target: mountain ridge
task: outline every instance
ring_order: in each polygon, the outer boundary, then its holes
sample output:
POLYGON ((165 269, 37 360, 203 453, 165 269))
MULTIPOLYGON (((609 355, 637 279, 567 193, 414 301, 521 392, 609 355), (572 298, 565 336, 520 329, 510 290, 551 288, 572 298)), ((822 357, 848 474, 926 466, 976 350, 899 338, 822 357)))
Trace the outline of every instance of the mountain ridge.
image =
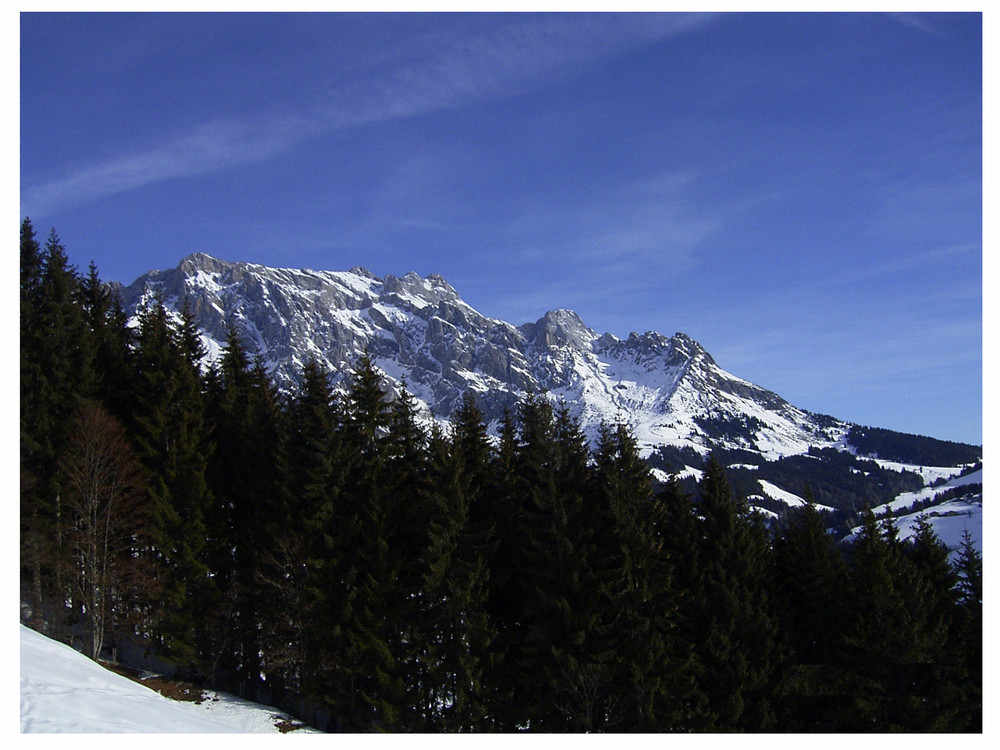
POLYGON ((175 314, 185 302, 203 334, 210 362, 221 354, 230 324, 250 348, 260 354, 266 368, 280 388, 291 388, 308 359, 314 359, 330 371, 335 385, 341 384, 357 357, 366 349, 396 391, 404 384, 431 415, 446 421, 467 388, 476 391, 487 420, 493 422, 529 392, 545 393, 555 400, 565 400, 592 438, 602 421, 626 420, 647 452, 661 444, 690 446, 705 454, 720 444, 778 456, 804 452, 810 445, 839 445, 850 424, 797 408, 769 390, 724 371, 697 341, 681 331, 670 337, 652 330, 624 338, 595 332, 572 310, 554 308, 535 321, 517 325, 480 314, 439 274, 379 277, 358 265, 347 272, 283 268, 221 260, 205 253, 192 253, 173 269, 149 271, 128 286, 116 285, 130 316, 157 297, 175 314), (720 422, 743 425, 739 435, 714 439, 704 425, 720 422))
POLYGON ((159 299, 178 321, 185 305, 202 334, 208 364, 220 358, 231 325, 248 351, 256 353, 277 387, 293 393, 305 363, 314 359, 330 373, 332 387, 343 391, 358 359, 366 350, 394 394, 406 388, 425 417, 446 423, 468 389, 474 391, 489 432, 497 434, 505 409, 514 409, 529 393, 542 394, 556 404, 564 401, 592 444, 597 440, 602 423, 627 423, 658 481, 674 475, 691 487, 709 453, 719 456, 742 495, 757 509, 772 515, 805 502, 800 496, 808 487, 818 506, 842 514, 833 522, 841 525, 860 508, 890 503, 900 494, 931 486, 929 478, 953 477, 981 465, 982 448, 863 426, 796 407, 772 391, 723 370, 705 348, 686 333, 633 332, 624 338, 594 331, 572 310, 554 308, 535 321, 517 325, 480 314, 439 274, 380 277, 358 265, 348 271, 277 268, 252 263, 223 261, 204 253, 189 254, 173 269, 150 271, 127 286, 113 283, 135 326, 139 310, 159 299))

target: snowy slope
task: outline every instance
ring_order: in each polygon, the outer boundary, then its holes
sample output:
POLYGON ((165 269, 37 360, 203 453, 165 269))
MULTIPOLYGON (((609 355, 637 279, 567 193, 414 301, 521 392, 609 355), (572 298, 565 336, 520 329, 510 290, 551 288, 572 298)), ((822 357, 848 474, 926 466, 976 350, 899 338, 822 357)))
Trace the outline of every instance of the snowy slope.
POLYGON ((912 536, 918 517, 922 514, 928 520, 937 536, 954 554, 958 551, 962 542, 964 532, 968 531, 977 550, 982 554, 982 503, 980 495, 978 500, 959 499, 946 502, 926 509, 921 512, 903 515, 894 519, 894 523, 899 530, 901 540, 912 536))
POLYGON ((279 733, 275 721, 288 716, 274 709, 254 704, 223 694, 206 691, 207 700, 199 704, 171 700, 131 680, 109 671, 72 649, 20 625, 20 732, 28 733, 279 733))
MULTIPOLYGON (((918 501, 928 500, 940 493, 950 489, 975 484, 983 484, 983 471, 979 470, 962 476, 953 476, 956 472, 955 468, 948 469, 944 468, 916 467, 924 470, 925 476, 929 474, 936 479, 948 476, 953 477, 941 485, 929 486, 917 491, 902 493, 896 497, 893 501, 875 509, 876 513, 886 510, 897 511, 905 509, 918 501)), ((909 467, 904 467, 910 470, 916 470, 909 467)))
MULTIPOLYGON (((806 505, 806 500, 799 496, 787 491, 768 481, 761 479, 759 482, 765 495, 773 499, 784 503, 790 507, 798 507, 806 505)), ((818 510, 831 510, 831 508, 818 503, 813 503, 818 510)))
MULTIPOLYGON (((981 554, 983 550, 983 519, 982 494, 973 493, 934 504, 911 513, 903 512, 915 502, 931 500, 940 493, 970 485, 981 485, 983 481, 983 471, 979 470, 963 476, 956 476, 940 485, 926 487, 918 491, 902 493, 890 502, 872 509, 877 517, 888 512, 893 515, 893 523, 899 531, 899 537, 905 540, 913 534, 919 516, 925 517, 938 537, 951 551, 954 559, 962 543, 964 533, 968 531, 975 547, 981 554)), ((921 467, 927 476, 938 478, 955 473, 956 469, 921 467)), ((860 526, 852 529, 852 536, 860 532, 860 526)))

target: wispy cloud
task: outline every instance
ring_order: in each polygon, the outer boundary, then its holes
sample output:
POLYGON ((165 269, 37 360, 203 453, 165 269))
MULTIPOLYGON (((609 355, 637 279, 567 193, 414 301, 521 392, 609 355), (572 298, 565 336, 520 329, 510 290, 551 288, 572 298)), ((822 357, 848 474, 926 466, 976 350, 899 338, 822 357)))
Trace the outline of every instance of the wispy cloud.
POLYGON ((724 218, 697 205, 687 194, 699 175, 686 171, 673 171, 625 184, 605 184, 579 191, 568 206, 559 194, 542 203, 536 195, 510 223, 507 232, 516 236, 520 259, 524 261, 561 255, 572 257, 574 261, 619 266, 633 272, 638 263, 648 268, 650 264, 689 265, 698 245, 722 226, 724 218))
POLYGON ((534 193, 503 224, 490 227, 495 247, 504 247, 503 257, 496 257, 496 271, 511 275, 495 298, 488 300, 489 314, 513 321, 533 320, 552 307, 574 308, 593 328, 626 336, 635 324, 636 308, 646 310, 643 330, 657 328, 654 319, 663 306, 664 291, 696 269, 701 251, 725 226, 729 216, 725 207, 704 208, 689 195, 700 178, 695 172, 666 172, 627 184, 611 183, 589 186, 565 200, 560 191, 542 195, 534 193))
POLYGON ((316 124, 306 121, 287 118, 279 120, 251 122, 235 120, 218 120, 204 124, 192 132, 167 143, 144 150, 125 153, 105 161, 97 162, 75 169, 66 175, 38 185, 26 186, 22 192, 22 204, 33 213, 45 215, 63 208, 97 200, 142 186, 176 178, 196 176, 239 164, 253 163, 278 155, 296 143, 317 132, 316 124))
POLYGON ((695 209, 687 194, 688 187, 697 177, 687 172, 673 172, 627 186, 617 197, 601 206, 593 206, 587 217, 580 217, 587 235, 582 238, 581 249, 587 257, 622 264, 625 270, 633 274, 639 267, 659 267, 665 262, 675 269, 679 264, 690 265, 698 246, 722 227, 723 219, 716 215, 707 215, 695 209))
MULTIPOLYGON (((837 287, 856 284, 860 282, 889 281, 895 276, 917 272, 925 276, 933 275, 934 269, 944 268, 956 264, 982 264, 982 245, 971 244, 958 244, 934 245, 926 249, 911 249, 880 262, 874 262, 866 265, 858 264, 847 265, 836 275, 824 279, 824 283, 837 287)), ((921 293, 928 294, 934 290, 924 288, 921 293)), ((981 283, 977 287, 981 298, 981 283)), ((970 288, 969 293, 975 293, 970 288)))
POLYGON ((908 28, 913 29, 932 36, 940 36, 943 34, 928 21, 925 14, 921 14, 910 12, 892 12, 886 14, 891 18, 900 24, 908 28))
POLYGON ((272 158, 310 139, 343 129, 512 97, 541 88, 588 65, 697 29, 714 19, 712 15, 691 14, 569 15, 517 17, 476 36, 457 38, 441 45, 418 61, 336 90, 311 107, 290 115, 252 120, 220 117, 170 141, 78 166, 64 175, 38 184, 22 186, 22 207, 32 213, 46 214, 165 180, 194 176, 272 158))
POLYGON ((487 33, 442 42, 439 50, 418 62, 391 72, 379 80, 363 82, 351 90, 335 92, 324 109, 324 116, 339 124, 351 124, 410 116, 514 96, 540 88, 589 64, 699 29, 717 17, 704 14, 560 14, 510 22, 494 27, 487 33))

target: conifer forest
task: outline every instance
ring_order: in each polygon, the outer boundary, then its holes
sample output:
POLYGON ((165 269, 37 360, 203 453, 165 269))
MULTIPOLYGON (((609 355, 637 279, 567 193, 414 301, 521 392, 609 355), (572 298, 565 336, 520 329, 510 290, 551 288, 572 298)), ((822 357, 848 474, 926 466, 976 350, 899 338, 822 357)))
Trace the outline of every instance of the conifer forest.
POLYGON ((863 531, 852 544, 838 545, 811 504, 768 524, 735 494, 721 462, 709 456, 695 493, 675 481, 657 485, 626 424, 606 424, 592 446, 567 408, 531 394, 506 414, 496 436, 490 437, 473 393, 468 393, 447 427, 424 427, 412 395, 390 392, 368 356, 358 358, 346 392, 335 392, 317 364, 304 363, 298 388, 280 393, 249 346, 232 331, 220 360, 209 366, 191 315, 172 316, 155 301, 130 325, 121 302, 91 267, 79 273, 53 229, 43 242, 27 218, 20 229, 20 602, 23 622, 98 659, 140 653, 191 681, 288 710, 321 730, 348 732, 982 732, 982 560, 969 538, 954 558, 927 525, 907 541, 869 511, 857 517, 863 531))

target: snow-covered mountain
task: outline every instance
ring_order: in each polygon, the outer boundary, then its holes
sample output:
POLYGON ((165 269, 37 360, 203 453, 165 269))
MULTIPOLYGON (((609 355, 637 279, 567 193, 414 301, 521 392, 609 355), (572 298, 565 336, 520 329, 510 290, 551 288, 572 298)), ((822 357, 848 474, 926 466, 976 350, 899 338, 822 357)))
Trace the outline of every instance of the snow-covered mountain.
POLYGON ((365 348, 394 388, 404 383, 433 417, 447 420, 467 388, 476 391, 486 417, 491 421, 529 392, 543 392, 554 400, 565 399, 592 437, 601 421, 626 420, 647 450, 660 445, 689 446, 703 454, 713 447, 739 447, 774 457, 802 453, 812 446, 839 446, 850 425, 797 408, 774 393, 722 370, 697 342, 685 334, 633 333, 623 340, 609 333, 597 335, 572 310, 551 310, 536 322, 517 325, 483 316, 464 301, 441 276, 410 274, 380 278, 359 267, 346 272, 281 269, 240 262, 225 262, 199 252, 184 259, 175 269, 148 272, 127 287, 117 287, 130 313, 159 296, 168 309, 179 310, 185 302, 203 332, 210 359, 220 355, 231 324, 251 350, 256 349, 278 385, 291 386, 308 360, 315 359, 333 373, 334 383, 341 383, 365 348))

